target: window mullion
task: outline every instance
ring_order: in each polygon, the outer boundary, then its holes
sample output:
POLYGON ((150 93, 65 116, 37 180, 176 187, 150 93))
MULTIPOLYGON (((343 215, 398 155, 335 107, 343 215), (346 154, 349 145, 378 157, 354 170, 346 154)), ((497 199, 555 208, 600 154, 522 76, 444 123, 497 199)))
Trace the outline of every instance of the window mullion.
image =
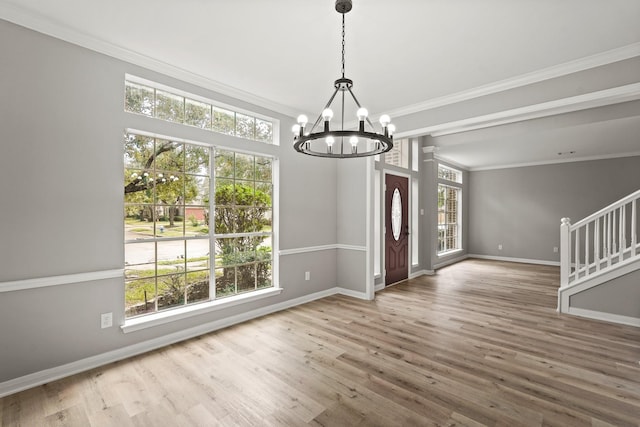
POLYGON ((216 149, 214 147, 209 149, 209 229, 209 257, 210 261, 209 270, 209 297, 212 301, 216 299, 216 278, 215 274, 216 262, 216 254, 215 249, 216 245, 215 224, 215 192, 216 178, 215 174, 216 166, 215 153, 216 149))

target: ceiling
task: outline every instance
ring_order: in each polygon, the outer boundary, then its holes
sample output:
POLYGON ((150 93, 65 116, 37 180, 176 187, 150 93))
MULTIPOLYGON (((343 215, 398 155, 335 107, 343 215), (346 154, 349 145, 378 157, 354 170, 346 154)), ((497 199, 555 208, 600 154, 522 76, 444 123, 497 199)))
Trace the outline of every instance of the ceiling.
MULTIPOLYGON (((511 82, 565 64, 624 48, 640 57, 640 0, 396 0, 354 0, 354 9, 346 15, 346 76, 354 80, 354 92, 373 117, 388 112, 391 116, 428 109, 431 103, 462 97, 472 98, 479 87, 499 90, 505 82, 511 82)), ((108 0, 0 0, 0 18, 142 65, 292 116, 302 111, 315 117, 325 104, 340 73, 340 16, 334 9, 334 0, 108 0)), ((447 143, 447 136, 433 138, 441 156, 473 169, 512 164, 558 161, 556 145, 561 141, 585 137, 584 147, 576 147, 577 157, 609 156, 640 152, 640 111, 633 117, 576 125, 573 136, 571 127, 534 129, 521 139, 473 130, 465 134, 479 134, 477 139, 467 135, 465 143, 447 143), (620 148, 615 140, 600 148, 591 133, 614 135, 620 126, 620 148), (504 155, 506 143, 512 154, 504 155)), ((421 134, 419 128, 398 130, 411 137, 421 134)))

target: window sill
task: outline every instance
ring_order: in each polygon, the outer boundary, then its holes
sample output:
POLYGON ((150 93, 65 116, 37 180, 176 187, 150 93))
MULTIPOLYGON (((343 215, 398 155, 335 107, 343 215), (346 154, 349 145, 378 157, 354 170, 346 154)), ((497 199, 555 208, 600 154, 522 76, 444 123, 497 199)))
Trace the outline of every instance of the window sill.
POLYGON ((456 249, 443 252, 437 254, 438 257, 444 257, 464 252, 463 251, 462 247, 461 249, 456 249))
POLYGON ((120 329, 125 333, 129 333, 191 317, 223 309, 277 295, 282 292, 283 288, 270 288, 232 297, 196 304, 175 309, 171 309, 149 315, 145 315, 126 320, 120 329))

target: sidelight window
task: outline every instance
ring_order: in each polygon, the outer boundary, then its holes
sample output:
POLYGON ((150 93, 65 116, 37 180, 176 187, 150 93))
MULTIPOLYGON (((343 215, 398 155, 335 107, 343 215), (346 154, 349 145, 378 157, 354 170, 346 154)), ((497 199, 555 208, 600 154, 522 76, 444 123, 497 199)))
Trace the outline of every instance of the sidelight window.
POLYGON ((451 251, 462 249, 462 229, 461 222, 462 218, 461 203, 462 189, 454 184, 462 184, 462 172, 439 164, 438 169, 438 177, 440 181, 450 181, 450 183, 438 183, 438 256, 451 251))

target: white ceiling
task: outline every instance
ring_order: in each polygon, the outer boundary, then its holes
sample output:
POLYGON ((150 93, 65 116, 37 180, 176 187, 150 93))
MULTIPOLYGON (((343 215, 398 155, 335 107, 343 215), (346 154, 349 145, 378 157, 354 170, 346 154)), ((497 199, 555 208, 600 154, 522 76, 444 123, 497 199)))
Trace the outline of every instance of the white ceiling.
MULTIPOLYGON (((301 111, 315 116, 327 101, 340 70, 340 16, 334 9, 334 0, 101 0, 0 0, 0 17, 34 29, 108 53, 145 64, 155 63, 169 66, 212 88, 291 115, 301 111)), ((622 47, 640 43, 640 0, 354 0, 354 8, 346 17, 346 76, 354 80, 354 90, 360 101, 374 116, 386 112, 391 114, 433 100, 511 79, 622 47)), ((478 142, 466 155, 450 150, 450 159, 474 168, 487 167, 500 163, 523 163, 548 160, 539 155, 506 156, 503 160, 481 161, 482 144, 491 149, 500 150, 500 137, 490 141, 478 142), (478 150, 478 160, 468 154, 478 150)), ((627 150, 630 123, 624 125, 627 150)), ((616 130, 608 123, 606 131, 616 130)), ((563 138, 561 133, 549 138, 563 138)))

